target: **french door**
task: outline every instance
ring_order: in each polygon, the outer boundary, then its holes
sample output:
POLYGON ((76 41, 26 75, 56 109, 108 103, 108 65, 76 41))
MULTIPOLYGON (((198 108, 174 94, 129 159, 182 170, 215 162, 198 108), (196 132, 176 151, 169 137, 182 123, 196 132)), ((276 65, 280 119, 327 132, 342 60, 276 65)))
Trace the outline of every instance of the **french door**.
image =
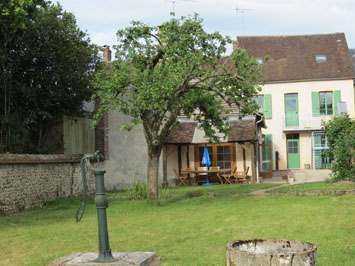
MULTIPOLYGON (((218 167, 218 165, 223 172, 222 174, 231 174, 231 173, 235 166, 235 144, 231 143, 223 143, 219 144, 207 144, 208 149, 211 162, 211 166, 218 167)), ((201 166, 202 159, 204 151, 205 144, 195 144, 195 167, 196 169, 201 166)))

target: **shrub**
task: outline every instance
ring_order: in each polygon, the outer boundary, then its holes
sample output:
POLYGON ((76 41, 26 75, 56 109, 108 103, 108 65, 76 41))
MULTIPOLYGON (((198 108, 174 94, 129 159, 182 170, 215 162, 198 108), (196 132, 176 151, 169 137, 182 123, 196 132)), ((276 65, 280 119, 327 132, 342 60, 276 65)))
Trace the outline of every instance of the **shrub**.
POLYGON ((347 116, 336 117, 330 121, 323 124, 325 134, 328 140, 329 150, 325 152, 325 156, 329 156, 334 160, 332 170, 335 180, 339 180, 348 179, 355 182, 355 120, 346 115, 347 116))

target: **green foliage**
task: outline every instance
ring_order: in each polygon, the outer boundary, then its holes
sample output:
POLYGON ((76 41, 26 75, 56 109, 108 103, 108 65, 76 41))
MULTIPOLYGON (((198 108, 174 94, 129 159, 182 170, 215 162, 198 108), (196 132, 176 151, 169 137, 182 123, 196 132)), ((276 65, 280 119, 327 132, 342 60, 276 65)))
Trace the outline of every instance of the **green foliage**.
POLYGON ((138 200, 142 200, 147 199, 147 186, 145 182, 139 181, 141 182, 135 181, 134 180, 132 187, 133 188, 128 191, 128 194, 131 199, 138 200))
POLYGON ((330 156, 334 160, 332 168, 332 171, 336 180, 348 179, 355 182, 355 120, 346 115, 347 116, 336 117, 332 120, 328 122, 323 124, 324 128, 325 135, 327 136, 329 148, 329 151, 325 153, 326 156, 330 156))
POLYGON ((92 45, 86 33, 80 30, 73 15, 62 10, 60 5, 52 5, 49 1, 35 0, 28 1, 16 0, 5 0, 0 2, 0 22, 1 26, 0 35, 0 121, 1 125, 0 152, 27 153, 34 153, 39 152, 50 126, 66 115, 82 115, 83 100, 90 100, 92 94, 91 79, 99 60, 96 46, 92 45))
POLYGON ((149 161, 155 161, 148 167, 153 171, 148 171, 148 189, 153 183, 156 188, 157 182, 152 180, 158 178, 156 169, 163 144, 172 129, 178 124, 177 117, 182 113, 188 117, 193 117, 204 131, 207 138, 212 142, 219 142, 218 132, 228 135, 230 130, 230 124, 228 120, 228 110, 222 106, 222 101, 239 107, 242 115, 249 114, 257 110, 257 106, 252 100, 252 96, 256 94, 263 80, 261 72, 255 59, 249 57, 244 50, 238 49, 231 55, 225 57, 226 45, 232 41, 229 37, 224 37, 219 33, 206 33, 202 26, 202 19, 195 15, 191 17, 174 18, 156 27, 152 27, 141 22, 133 21, 131 26, 117 32, 118 44, 114 47, 116 51, 116 60, 109 64, 97 75, 95 84, 98 89, 96 96, 100 101, 101 107, 96 117, 102 116, 107 110, 117 109, 124 114, 132 117, 132 125, 122 127, 130 130, 133 125, 142 124, 148 148, 149 161))
POLYGON ((140 22, 132 22, 132 27, 117 31, 118 43, 115 47, 116 51, 116 59, 97 75, 96 84, 99 90, 96 96, 101 102, 101 108, 98 117, 109 109, 118 109, 123 113, 132 117, 134 125, 142 122, 149 139, 156 138, 161 144, 172 128, 176 123, 176 116, 183 112, 186 116, 195 118, 211 141, 218 141, 216 131, 228 134, 230 129, 228 121, 228 111, 221 105, 222 101, 239 106, 242 114, 249 114, 256 110, 255 104, 251 101, 251 97, 257 93, 257 88, 263 81, 260 70, 255 59, 250 59, 244 50, 238 49, 231 56, 223 57, 226 44, 231 43, 230 37, 224 38, 217 32, 210 34, 203 31, 201 19, 196 15, 192 17, 170 20, 157 27, 152 27, 140 22))

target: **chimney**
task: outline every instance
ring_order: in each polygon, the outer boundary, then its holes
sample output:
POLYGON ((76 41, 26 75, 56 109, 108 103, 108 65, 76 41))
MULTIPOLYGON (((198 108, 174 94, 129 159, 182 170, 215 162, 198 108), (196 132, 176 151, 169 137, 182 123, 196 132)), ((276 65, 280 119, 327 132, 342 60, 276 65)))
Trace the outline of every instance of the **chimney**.
POLYGON ((238 47, 238 42, 237 41, 233 41, 233 51, 237 49, 238 47))
POLYGON ((104 46, 103 53, 103 61, 106 62, 110 62, 111 60, 111 55, 112 53, 109 47, 110 46, 104 45, 103 48, 104 46))

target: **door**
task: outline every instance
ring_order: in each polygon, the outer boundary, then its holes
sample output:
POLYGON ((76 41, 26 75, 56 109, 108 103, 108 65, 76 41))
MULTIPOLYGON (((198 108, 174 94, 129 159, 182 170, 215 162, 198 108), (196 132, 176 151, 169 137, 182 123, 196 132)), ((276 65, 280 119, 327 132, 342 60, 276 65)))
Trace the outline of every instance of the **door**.
POLYGON ((299 125, 298 106, 298 94, 285 94, 285 119, 286 127, 298 127, 299 125))
POLYGON ((314 132, 313 135, 313 140, 314 160, 314 168, 316 169, 331 168, 331 164, 330 159, 329 157, 325 157, 323 153, 325 151, 324 150, 328 149, 328 146, 325 134, 322 132, 314 132))
MULTIPOLYGON (((223 143, 219 144, 207 144, 210 158, 211 162, 211 166, 215 167, 219 167, 223 172, 222 174, 230 175, 234 167, 235 163, 235 144, 227 143, 223 143)), ((197 169, 201 165, 204 149, 204 144, 195 144, 195 168, 197 169)))
POLYGON ((271 144, 262 144, 258 145, 261 147, 261 169, 260 176, 264 178, 271 178, 272 176, 272 165, 271 148, 271 144))
POLYGON ((287 134, 286 138, 287 142, 287 150, 288 168, 291 169, 296 169, 300 168, 300 161, 299 142, 299 134, 287 134))

